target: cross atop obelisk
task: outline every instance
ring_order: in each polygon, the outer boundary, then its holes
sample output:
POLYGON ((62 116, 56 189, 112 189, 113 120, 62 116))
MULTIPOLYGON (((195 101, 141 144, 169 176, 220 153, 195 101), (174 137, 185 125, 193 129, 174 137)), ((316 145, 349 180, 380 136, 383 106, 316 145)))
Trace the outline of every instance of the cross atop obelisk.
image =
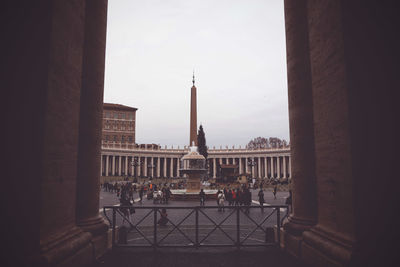
POLYGON ((192 81, 193 85, 191 88, 191 98, 190 117, 190 139, 189 146, 193 146, 192 145, 194 141, 195 146, 197 146, 197 101, 196 92, 195 81, 194 70, 193 72, 193 79, 192 81))

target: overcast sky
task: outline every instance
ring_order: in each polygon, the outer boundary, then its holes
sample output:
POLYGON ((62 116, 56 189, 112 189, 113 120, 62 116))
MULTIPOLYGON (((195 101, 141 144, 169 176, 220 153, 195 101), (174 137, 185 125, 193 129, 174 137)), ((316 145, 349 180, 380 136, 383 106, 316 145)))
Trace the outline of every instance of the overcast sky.
POLYGON ((202 123, 205 132, 208 146, 244 146, 255 136, 289 138, 285 37, 283 0, 109 0, 108 13, 105 85, 104 102, 122 104, 138 108, 136 119, 136 143, 154 143, 162 145, 189 145, 190 93, 193 68, 196 76, 198 124, 202 123))

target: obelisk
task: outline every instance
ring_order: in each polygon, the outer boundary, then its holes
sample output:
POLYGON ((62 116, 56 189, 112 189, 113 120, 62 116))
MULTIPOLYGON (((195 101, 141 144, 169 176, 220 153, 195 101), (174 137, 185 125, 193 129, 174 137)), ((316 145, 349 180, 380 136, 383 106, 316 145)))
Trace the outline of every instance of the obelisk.
POLYGON ((192 81, 193 85, 191 88, 191 98, 190 117, 190 141, 189 146, 192 146, 194 141, 194 145, 197 146, 197 102, 196 91, 195 82, 194 71, 193 74, 193 79, 192 81))

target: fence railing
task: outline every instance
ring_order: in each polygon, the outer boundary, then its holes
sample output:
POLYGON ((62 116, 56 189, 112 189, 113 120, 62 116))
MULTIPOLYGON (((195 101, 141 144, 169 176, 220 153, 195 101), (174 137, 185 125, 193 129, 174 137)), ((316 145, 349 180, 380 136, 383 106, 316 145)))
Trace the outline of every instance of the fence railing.
POLYGON ((279 230, 284 219, 289 213, 288 205, 271 205, 262 207, 258 206, 227 206, 223 208, 216 206, 192 206, 188 207, 158 206, 154 207, 136 206, 104 206, 103 211, 105 216, 109 222, 112 230, 112 247, 150 247, 154 248, 171 247, 191 247, 195 248, 206 247, 237 247, 276 246, 280 244, 280 235, 279 230), (164 213, 168 214, 167 218, 160 219, 164 213))

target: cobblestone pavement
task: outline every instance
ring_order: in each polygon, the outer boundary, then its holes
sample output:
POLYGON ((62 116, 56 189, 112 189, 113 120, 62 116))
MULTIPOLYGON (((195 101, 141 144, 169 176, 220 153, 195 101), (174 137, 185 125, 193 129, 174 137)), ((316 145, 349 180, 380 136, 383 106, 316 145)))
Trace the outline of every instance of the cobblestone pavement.
MULTIPOLYGON (((200 249, 188 248, 183 249, 164 247, 155 251, 150 248, 138 247, 134 248, 122 248, 108 252, 93 266, 97 267, 120 266, 188 266, 192 267, 203 266, 228 266, 232 267, 241 266, 285 266, 302 267, 300 263, 275 247, 242 248, 238 250, 233 247, 227 248, 201 247, 200 249)), ((152 200, 148 200, 144 198, 142 202, 138 202, 138 194, 134 193, 135 204, 134 202, 135 212, 131 218, 131 223, 136 226, 131 228, 129 223, 123 222, 122 217, 117 212, 117 227, 124 225, 128 227, 127 241, 128 245, 149 246, 154 240, 154 207, 166 207, 170 222, 165 227, 157 226, 157 241, 160 246, 176 245, 177 244, 191 246, 195 240, 195 211, 191 208, 200 204, 196 201, 171 201, 167 204, 154 204, 152 200), (185 207, 182 209, 168 209, 171 207, 185 207), (174 228, 179 224, 179 230, 174 228)), ((237 237, 236 221, 237 211, 227 208, 223 212, 215 208, 206 208, 198 211, 199 232, 198 236, 200 244, 234 244, 237 237), (215 229, 215 224, 221 224, 219 228, 215 229)), ((261 211, 258 204, 257 190, 252 190, 253 203, 248 216, 240 210, 240 240, 245 244, 265 244, 267 236, 265 229, 276 224, 276 212, 263 222, 263 221, 273 210, 267 206, 261 211), (264 230, 258 228, 254 222, 258 223, 264 230)), ((115 193, 100 191, 100 211, 103 211, 103 206, 110 206, 119 205, 119 200, 115 193)), ((277 205, 285 203, 285 198, 289 195, 288 192, 278 192, 276 200, 271 191, 264 190, 266 205, 277 205)), ((206 207, 216 206, 216 200, 207 200, 206 207)), ((112 218, 112 210, 107 210, 108 217, 112 218)), ((287 211, 281 210, 281 217, 287 211)))
MULTIPOLYGON (((277 211, 267 205, 276 205, 283 204, 288 194, 287 192, 279 192, 275 200, 272 193, 266 190, 265 195, 266 205, 262 211, 257 200, 257 196, 258 190, 253 190, 252 194, 253 202, 248 214, 246 214, 244 206, 239 212, 227 206, 227 203, 224 211, 219 211, 214 200, 210 200, 206 201, 206 208, 199 209, 197 212, 199 242, 206 245, 215 244, 226 244, 233 245, 236 241, 238 232, 236 226, 239 219, 240 226, 239 237, 245 245, 256 244, 265 244, 266 236, 266 228, 277 225, 277 211), (215 229, 216 225, 220 226, 215 229)), ((190 245, 194 243, 196 231, 196 211, 192 208, 200 204, 196 201, 171 201, 167 204, 154 204, 152 200, 148 200, 144 198, 142 202, 138 202, 138 193, 133 195, 136 200, 134 204, 135 209, 135 213, 130 216, 130 223, 124 218, 121 212, 116 212, 116 224, 119 228, 124 225, 129 228, 128 232, 127 241, 129 245, 138 245, 143 246, 150 245, 154 240, 154 221, 159 219, 160 213, 154 211, 154 207, 166 207, 169 221, 166 227, 157 226, 157 241, 159 245, 168 245, 173 244, 190 245), (182 207, 179 209, 170 209, 174 207, 182 207)), ((102 191, 100 195, 100 205, 106 205, 110 206, 119 205, 119 201, 115 193, 104 192, 102 191)), ((112 217, 112 210, 107 208, 106 212, 107 218, 111 225, 112 217)), ((286 213, 286 209, 280 208, 280 220, 286 213)))

